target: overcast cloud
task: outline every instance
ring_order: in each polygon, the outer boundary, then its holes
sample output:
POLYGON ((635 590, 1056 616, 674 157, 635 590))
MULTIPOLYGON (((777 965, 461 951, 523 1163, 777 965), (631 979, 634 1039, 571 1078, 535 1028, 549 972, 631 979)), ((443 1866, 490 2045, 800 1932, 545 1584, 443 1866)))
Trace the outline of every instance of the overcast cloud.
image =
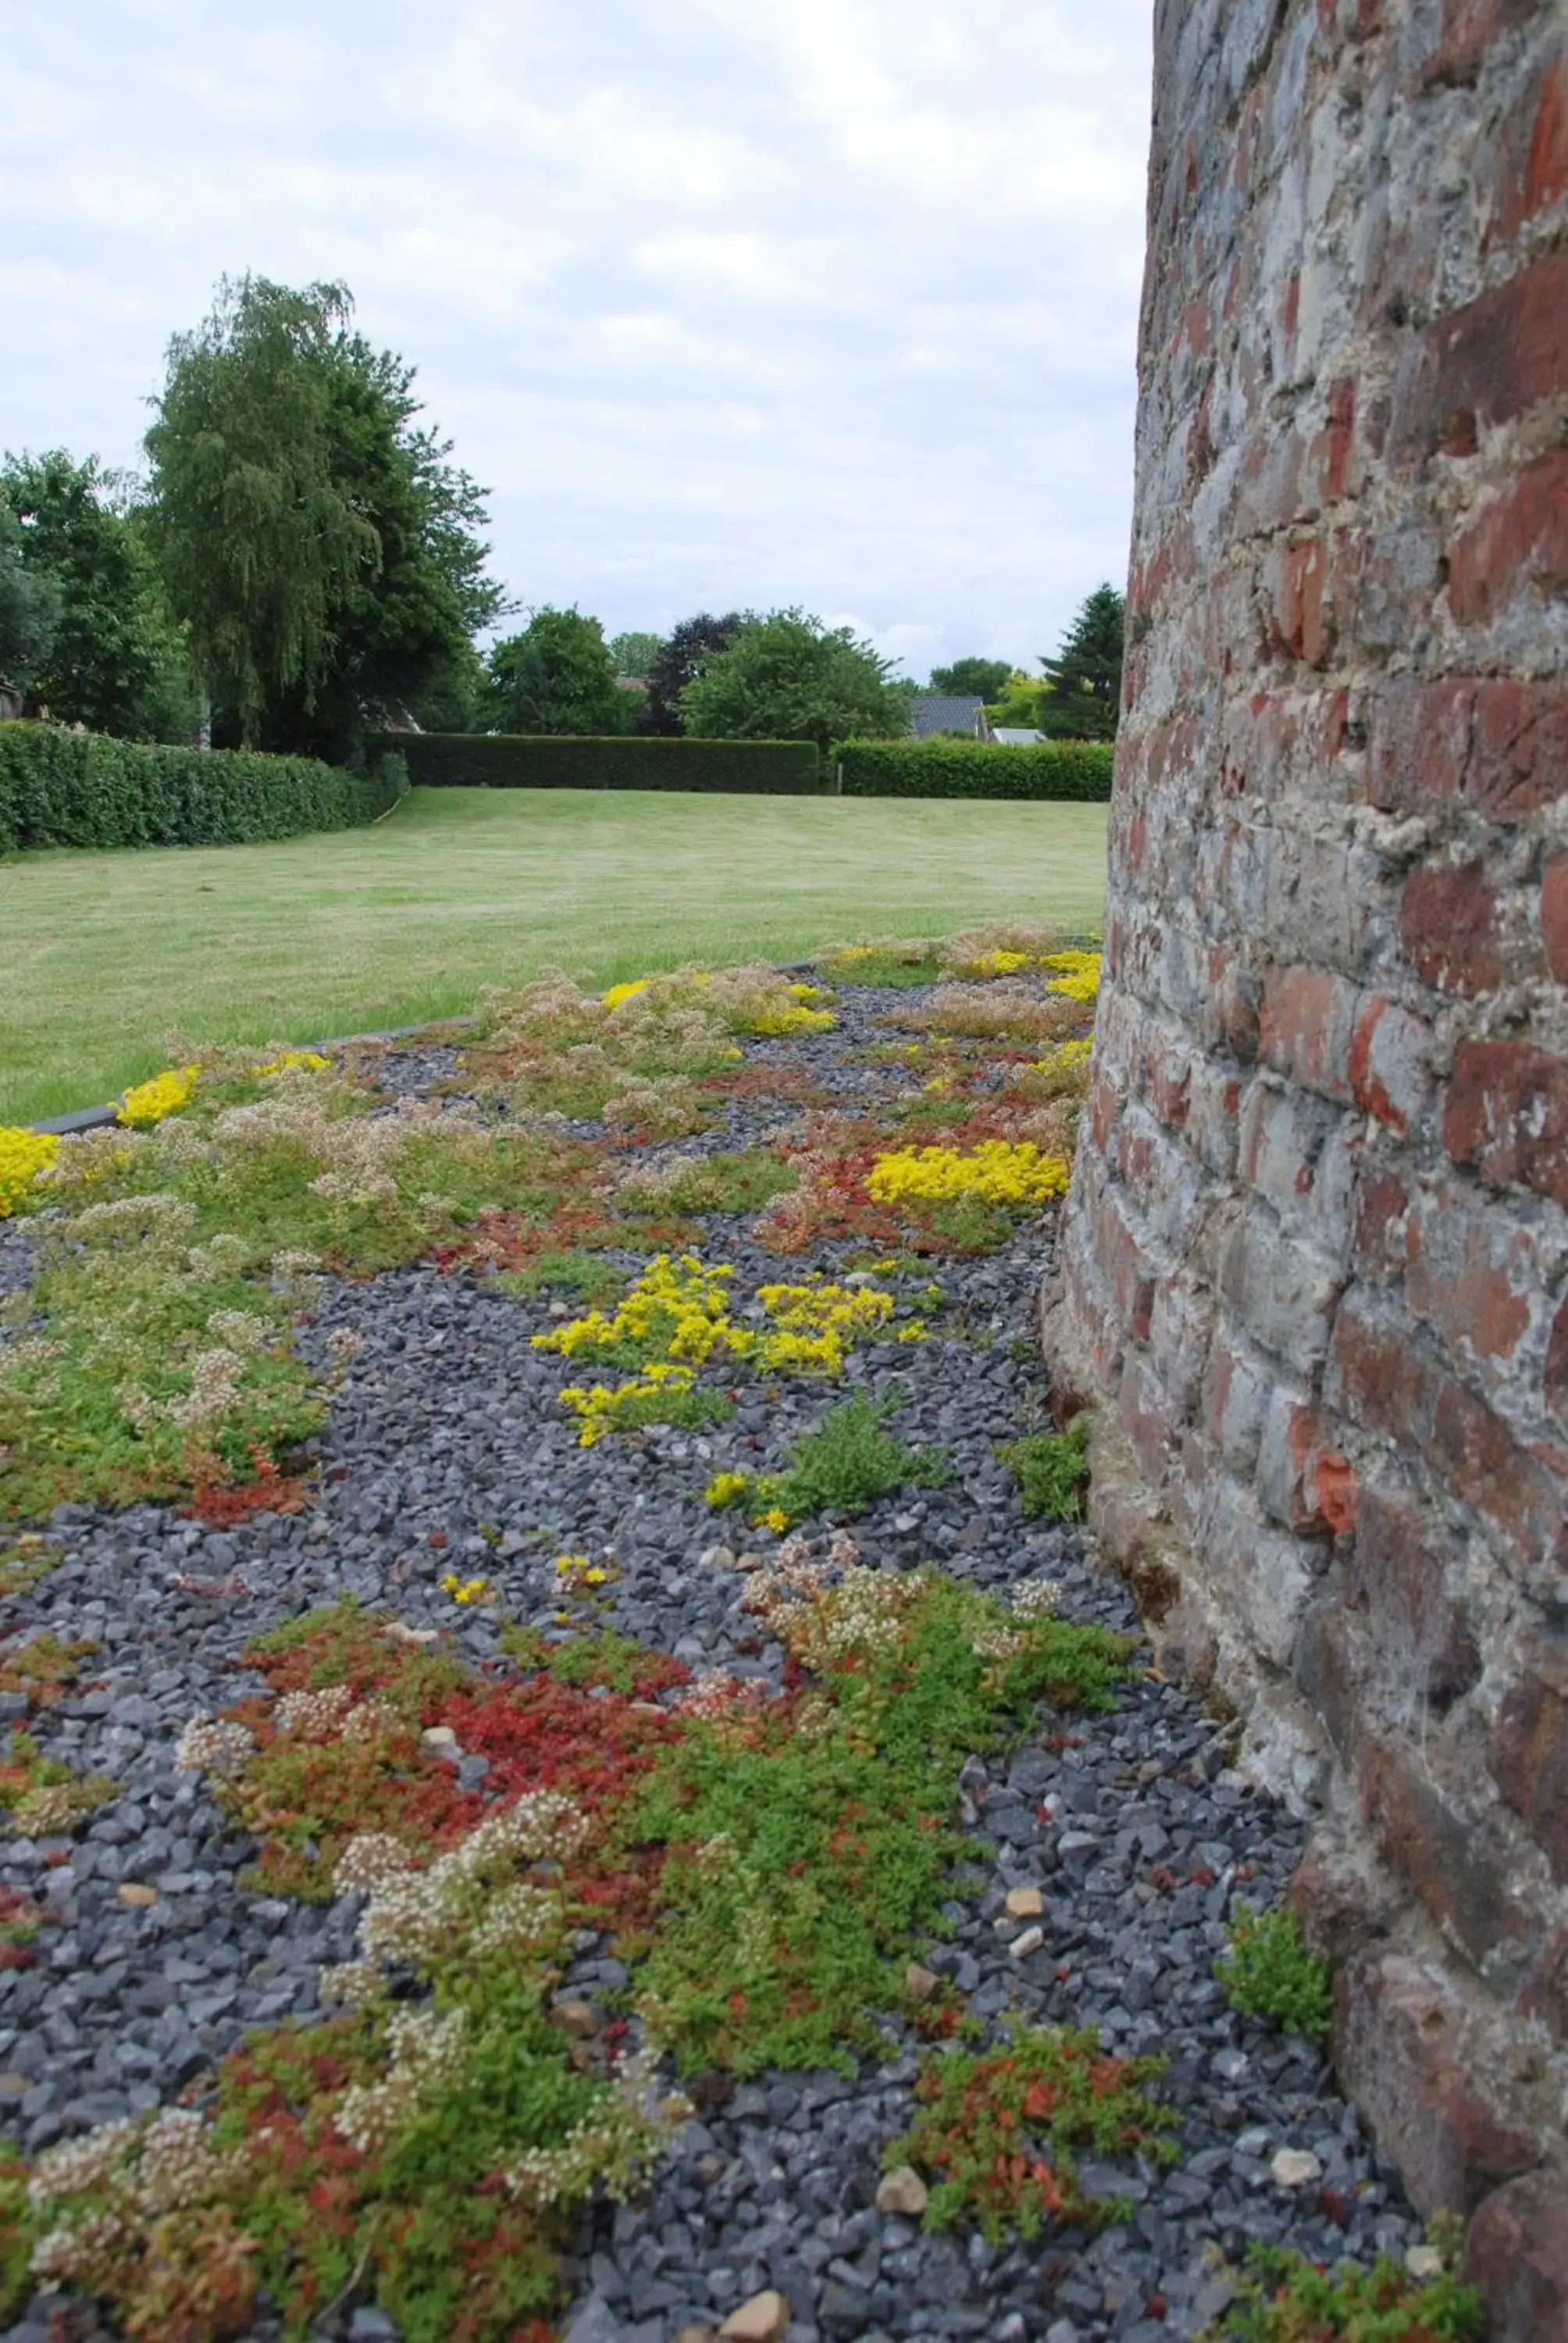
POLYGON ((574 602, 618 628, 666 626, 695 608, 799 603, 861 628, 923 679, 930 664, 970 650, 1029 660, 1052 646, 1081 596, 1126 567, 1148 95, 1149 0, 0 0, 0 444, 135 460, 170 332, 198 322, 221 272, 347 281, 364 332, 417 363, 427 404, 492 497, 496 568, 523 604, 574 602))

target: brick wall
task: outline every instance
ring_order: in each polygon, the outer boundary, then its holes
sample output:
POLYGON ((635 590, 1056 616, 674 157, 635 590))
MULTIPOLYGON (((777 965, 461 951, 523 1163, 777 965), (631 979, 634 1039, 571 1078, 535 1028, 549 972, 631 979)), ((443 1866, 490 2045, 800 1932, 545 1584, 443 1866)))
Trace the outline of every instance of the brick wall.
POLYGON ((1099 1411, 1096 1520, 1184 1658, 1246 1715, 1251 1767, 1318 1817, 1299 1896, 1311 1923, 1342 1955, 1342 2068, 1423 2206, 1489 2207, 1474 2236, 1523 2292, 1497 2331, 1556 2336, 1519 2272, 1543 2269, 1568 2320, 1568 2198, 1562 2195, 1568 2019, 1568 8, 1548 0, 1159 0, 1126 702, 1111 827, 1111 879, 1096 1060, 1046 1340, 1099 1411))

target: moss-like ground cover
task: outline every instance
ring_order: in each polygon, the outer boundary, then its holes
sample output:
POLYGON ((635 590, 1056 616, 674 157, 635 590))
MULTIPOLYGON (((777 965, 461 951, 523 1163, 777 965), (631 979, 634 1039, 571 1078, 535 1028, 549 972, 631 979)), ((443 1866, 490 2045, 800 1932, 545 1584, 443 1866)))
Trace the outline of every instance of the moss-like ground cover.
MULTIPOLYGON (((345 1604, 293 1621, 253 1644, 254 1695, 186 1726, 176 1756, 252 1843, 255 1885, 281 1898, 361 1897, 357 1956, 322 1974, 325 2021, 256 2034, 174 2105, 0 2165, 0 2318, 39 2280, 99 2298, 129 2335, 195 2343, 243 2335, 264 2308, 300 2338, 350 2300, 375 2300, 411 2343, 544 2343, 560 2305, 559 2263, 585 2203, 637 2189, 703 2077, 853 2066, 897 2012, 934 2040, 913 2130, 890 2150, 927 2174, 932 2226, 973 2220, 990 2237, 1104 2217, 1079 2186, 1075 2154, 1159 2159, 1171 2152, 1156 2062, 1119 2060, 1085 2034, 981 2027, 950 1990, 914 2009, 909 1977, 976 1880, 954 1799, 964 1764, 1114 1702, 1131 1657, 1119 1637, 1057 1616, 1053 1585, 1025 1579, 1004 1602, 937 1569, 864 1568, 846 1522, 878 1496, 940 1481, 942 1455, 900 1440, 895 1403, 840 1389, 868 1357, 890 1370, 930 1333, 931 1262, 992 1247, 1060 1195, 1068 1173, 1095 963, 1008 930, 918 952, 842 953, 809 985, 759 968, 681 973, 589 993, 556 976, 483 1004, 448 1096, 410 1105, 381 1092, 375 1053, 327 1066, 266 1051, 198 1051, 114 1133, 64 1144, 10 1201, 35 1240, 34 1282, 10 1304, 0 1372, 6 1585, 23 1589, 53 1558, 32 1523, 60 1504, 174 1501, 220 1523, 312 1503, 313 1445, 352 1347, 309 1335, 327 1276, 367 1280, 420 1261, 505 1295, 560 1297, 534 1342, 581 1447, 722 1422, 749 1393, 819 1393, 823 1406, 778 1473, 717 1474, 705 1493, 765 1541, 744 1606, 784 1661, 778 1681, 706 1676, 604 1624, 613 1565, 563 1553, 553 1566, 566 1634, 501 1623, 498 1657, 476 1667, 452 1640, 345 1604), (838 984, 886 980, 869 1081, 848 1102, 790 1056, 791 1042, 832 1030, 838 984), (613 1948, 627 1986, 596 2012, 563 1997, 575 1949, 588 1940, 613 1948), (740 1281, 709 1236, 737 1213, 779 1260, 776 1279, 740 1281), (767 1148, 713 1148, 738 1099, 783 1116, 767 1148)), ((0 1797, 16 1825, 69 1831, 114 1785, 70 1776, 21 1733, 0 1765, 0 1797)), ((90 1653, 35 1636, 0 1648, 0 1682, 42 1716, 77 1684, 90 1653)), ((1083 1459, 1078 1433, 1013 1455, 1028 1505, 1066 1513, 1076 1502, 1083 1459)), ((27 1961, 38 1914, 0 1908, 0 1965, 27 1961)), ((466 1567, 441 1578, 456 1615, 493 1602, 487 1577, 466 1567)))

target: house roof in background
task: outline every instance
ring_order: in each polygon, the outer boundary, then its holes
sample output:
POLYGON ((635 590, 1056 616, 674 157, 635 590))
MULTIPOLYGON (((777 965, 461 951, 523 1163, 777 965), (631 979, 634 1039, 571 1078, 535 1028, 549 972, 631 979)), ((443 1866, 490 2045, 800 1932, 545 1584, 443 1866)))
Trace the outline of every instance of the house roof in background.
POLYGON ((960 730, 976 734, 983 705, 980 697, 917 694, 910 701, 910 728, 912 738, 926 739, 945 731, 960 730))
POLYGON ((1038 729, 1020 727, 998 727, 993 729, 992 739, 999 745, 1033 745, 1043 741, 1046 736, 1038 729))

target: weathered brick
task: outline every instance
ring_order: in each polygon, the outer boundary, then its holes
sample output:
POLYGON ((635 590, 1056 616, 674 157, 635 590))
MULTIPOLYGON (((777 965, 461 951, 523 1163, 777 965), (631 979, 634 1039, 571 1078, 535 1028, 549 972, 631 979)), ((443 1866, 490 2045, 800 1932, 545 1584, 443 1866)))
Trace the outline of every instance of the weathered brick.
POLYGON ((1205 1537, 1207 1564, 1231 1615, 1244 1630, 1251 1644, 1271 1665, 1282 1669, 1290 1664, 1300 1624, 1316 1578, 1321 1558, 1310 1543, 1275 1527, 1265 1516, 1251 1492, 1222 1475, 1212 1489, 1205 1537))
POLYGON ((1479 813, 1497 821, 1517 822, 1554 804, 1563 794, 1563 775, 1568 768, 1568 684, 1498 679, 1476 684, 1473 707, 1473 737, 1464 779, 1464 798, 1479 813))
POLYGON ((1456 1161, 1474 1166, 1483 1180, 1494 1186, 1519 1183, 1568 1205, 1568 1058, 1523 1041, 1463 1041, 1457 1050, 1442 1119, 1442 1143, 1456 1161))
POLYGON ((1407 1231, 1405 1293, 1411 1309, 1436 1329, 1452 1352, 1466 1353, 1488 1365, 1508 1366, 1536 1321, 1538 1301, 1547 1277, 1556 1272, 1553 1253, 1544 1252, 1537 1230, 1505 1214, 1497 1206, 1466 1193, 1435 1190, 1422 1194, 1412 1213, 1407 1231))
POLYGON ((1462 1596, 1452 1590, 1462 1585, 1465 1569, 1464 1551, 1406 1486, 1384 1481, 1362 1489, 1347 1586, 1364 1609, 1375 1644, 1395 1682, 1442 1710, 1474 1684, 1480 1670, 1479 1652, 1462 1596))
POLYGON ((1352 1208, 1350 1263, 1358 1276, 1382 1282, 1402 1275, 1407 1255, 1407 1217, 1411 1204, 1411 1191, 1402 1175, 1382 1165, 1363 1164, 1359 1171, 1352 1208))
POLYGON ((1362 1747, 1358 1768, 1362 1805, 1384 1857, 1441 1926, 1477 1966, 1507 1939, 1516 1924, 1506 1892, 1506 1863, 1496 1831, 1442 1786, 1434 1776, 1426 1755, 1402 1740, 1391 1739, 1362 1747))
POLYGON ((1422 78, 1429 86, 1435 84, 1470 85, 1475 81, 1489 46, 1508 33, 1528 23, 1540 8, 1543 0, 1445 0, 1433 42, 1422 59, 1422 78))
POLYGON ((1472 996, 1495 989, 1503 980, 1498 896, 1479 864, 1451 868, 1433 864, 1416 868, 1406 880, 1401 899, 1401 936, 1413 967, 1425 982, 1443 990, 1472 996))
POLYGON ((1559 855, 1548 861, 1543 874, 1539 910, 1539 925, 1548 964, 1553 975, 1560 981, 1568 981, 1568 855, 1559 855))
POLYGON ((1459 2275, 1482 2296, 1491 2343, 1568 2343, 1568 2184, 1558 2173, 1543 2168, 1523 2174, 1485 2197, 1470 2223, 1459 2275))
POLYGON ((1423 1021, 1384 997, 1365 996, 1357 1009, 1349 1060, 1350 1090, 1356 1104, 1389 1129, 1402 1134, 1422 1121, 1432 1101, 1431 1029, 1423 1021))
POLYGON ((1476 517, 1449 548, 1449 600, 1453 618, 1462 625, 1488 626, 1525 587, 1550 594, 1568 584, 1568 451, 1552 451, 1528 465, 1476 517))
POLYGON ((1291 1081, 1345 1104, 1351 1101, 1351 1053, 1359 999, 1354 987, 1342 978, 1306 967, 1271 966, 1264 981, 1259 1047, 1264 1062, 1291 1081))
POLYGON ((1543 1848, 1558 1882, 1568 1884, 1568 1635, 1537 1633, 1526 1637, 1522 1653, 1522 1674, 1501 1704, 1493 1737, 1490 1766, 1507 1802, 1523 1816, 1543 1848))
POLYGON ((1390 811, 1411 811, 1450 802, 1461 796, 1469 767, 1473 732, 1475 680, 1468 677, 1444 677, 1429 679, 1401 675, 1377 688, 1370 727, 1369 793, 1374 805, 1390 811))
POLYGON ((1473 445, 1477 428, 1496 428, 1568 389, 1568 254, 1551 254, 1523 268, 1498 287, 1438 319, 1413 341, 1400 363, 1394 390, 1388 452, 1395 462, 1420 462, 1451 442, 1473 445))
POLYGON ((1146 1481, 1153 1487, 1161 1488, 1175 1453, 1181 1426, 1180 1413, 1171 1393, 1153 1368, 1135 1354, 1125 1361, 1117 1408, 1118 1421, 1132 1446, 1146 1481))
POLYGON ((1452 1984, 1436 1968, 1392 1952, 1371 1948, 1348 1965, 1336 1981, 1336 2062, 1346 2085, 1372 2124, 1382 2153, 1397 2162, 1412 2202, 1424 2216, 1441 2210, 1468 2212, 1496 2185, 1531 2168, 1537 2159, 1535 2139, 1499 2106, 1465 2052, 1471 2015, 1452 1984))
POLYGON ((1261 1348, 1302 1373, 1310 1373, 1326 1354, 1341 1282, 1337 1265, 1309 1244, 1286 1233, 1269 1207, 1258 1202, 1239 1220, 1221 1247, 1218 1280, 1220 1291, 1241 1323, 1261 1348))
POLYGON ((1568 46, 1563 44, 1542 61, 1525 104, 1513 110, 1502 139, 1497 176, 1497 205, 1490 241, 1513 239, 1522 227, 1568 194, 1568 46))
POLYGON ((1203 1420, 1225 1463, 1235 1474, 1250 1479, 1254 1472, 1272 1376, 1263 1362, 1239 1347, 1229 1332, 1221 1331, 1215 1335, 1205 1369, 1201 1403, 1203 1420))

